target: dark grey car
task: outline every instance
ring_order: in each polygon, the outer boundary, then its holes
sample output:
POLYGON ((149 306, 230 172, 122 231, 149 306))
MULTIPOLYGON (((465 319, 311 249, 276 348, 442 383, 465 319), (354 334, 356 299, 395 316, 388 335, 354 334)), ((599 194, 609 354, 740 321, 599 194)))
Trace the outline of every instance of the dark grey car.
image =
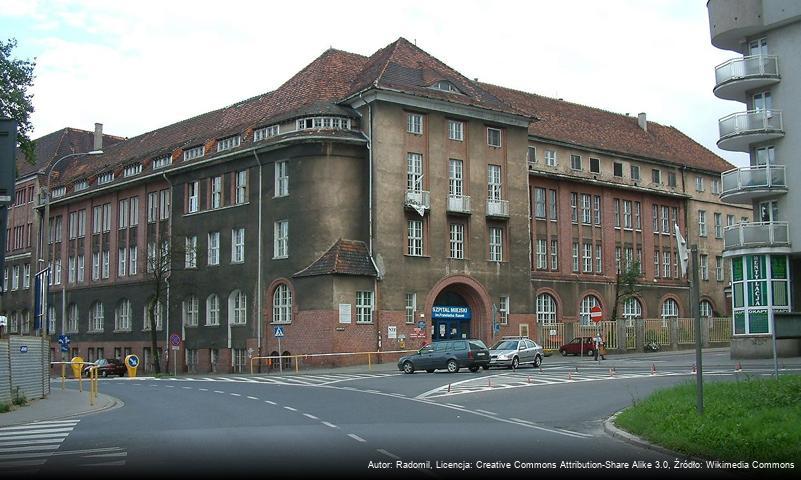
POLYGON ((476 372, 481 368, 488 369, 490 359, 489 350, 481 340, 471 339, 464 339, 460 340, 450 340, 438 341, 424 347, 414 354, 402 357, 398 360, 398 369, 409 375, 417 370, 424 370, 429 373, 433 373, 437 369, 447 369, 449 373, 455 373, 466 366, 471 372, 476 372))

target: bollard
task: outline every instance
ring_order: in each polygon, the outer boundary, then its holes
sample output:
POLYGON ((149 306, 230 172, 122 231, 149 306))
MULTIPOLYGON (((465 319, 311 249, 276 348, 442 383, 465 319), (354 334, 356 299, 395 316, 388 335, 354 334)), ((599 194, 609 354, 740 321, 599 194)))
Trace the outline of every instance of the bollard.
POLYGON ((371 358, 371 354, 369 353, 367 354, 368 358, 368 369, 370 370, 372 369, 371 358))
POLYGON ((609 375, 610 377, 614 377, 615 376, 615 372, 614 368, 610 368, 609 371, 609 375))
POLYGON ((492 388, 491 377, 488 377, 488 387, 491 388, 492 388))
POLYGON ((65 388, 65 378, 66 364, 62 363, 61 366, 61 386, 62 392, 65 388))
POLYGON ((451 391, 451 384, 449 383, 447 392, 450 393, 451 391))
POLYGON ((568 381, 572 381, 572 372, 568 372, 568 381))
POLYGON ((697 372, 695 363, 694 365, 693 363, 691 373, 694 374, 698 373, 697 372))
POLYGON ((295 359, 295 372, 298 373, 299 371, 299 356, 296 356, 295 359))
POLYGON ((652 363, 651 374, 652 376, 657 374, 656 373, 655 364, 652 363))

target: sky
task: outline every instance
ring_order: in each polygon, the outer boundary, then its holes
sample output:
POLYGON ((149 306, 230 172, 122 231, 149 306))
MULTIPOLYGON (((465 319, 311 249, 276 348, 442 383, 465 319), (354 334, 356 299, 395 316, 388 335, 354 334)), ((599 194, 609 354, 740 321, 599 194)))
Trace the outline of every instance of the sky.
POLYGON ((0 0, 0 39, 17 38, 16 58, 35 59, 33 139, 68 126, 93 131, 95 122, 104 123, 104 133, 130 137, 275 89, 330 47, 367 56, 403 36, 469 78, 630 115, 646 112, 648 120, 675 127, 738 167, 749 164, 747 154, 718 150, 718 118, 746 109, 743 104, 718 99, 712 94, 715 66, 739 55, 711 46, 705 0, 609 0, 409 2, 361 1, 296 2, 179 0, 87 1, 0 0))

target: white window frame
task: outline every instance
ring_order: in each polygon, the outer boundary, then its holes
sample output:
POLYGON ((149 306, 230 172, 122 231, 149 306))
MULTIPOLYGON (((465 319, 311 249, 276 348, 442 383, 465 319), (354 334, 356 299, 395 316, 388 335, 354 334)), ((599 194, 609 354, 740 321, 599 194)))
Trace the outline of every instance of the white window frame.
POLYGON ((464 122, 455 120, 448 120, 448 139, 456 141, 460 141, 460 142, 464 140, 464 122))
POLYGON ((209 232, 207 238, 208 243, 207 254, 207 266, 215 266, 220 264, 220 232, 209 232))
POLYGON ((243 204, 247 202, 248 174, 248 170, 243 170, 241 171, 237 171, 235 175, 235 200, 237 205, 243 204))
POLYGON ((449 223, 449 238, 450 252, 449 258, 456 259, 464 259, 465 255, 465 225, 461 223, 449 223))
POLYGON ((201 145, 199 146, 192 147, 183 151, 183 161, 188 161, 205 156, 205 145, 201 145))
POLYGON ((233 325, 245 325, 247 322, 247 295, 240 290, 234 290, 229 295, 229 322, 233 325))
POLYGON ((288 184, 289 180, 288 169, 288 160, 275 161, 275 184, 274 188, 275 193, 275 197, 283 197, 289 194, 288 184))
POLYGON ((217 209, 222 207, 222 190, 223 176, 216 176, 211 178, 210 183, 211 207, 213 209, 217 209))
POLYGON ((218 326, 220 318, 219 315, 219 296, 213 293, 207 297, 206 302, 206 313, 205 326, 218 326))
POLYGON ((292 294, 291 290, 287 284, 281 282, 275 289, 273 293, 273 302, 272 323, 287 324, 292 323, 292 294))
POLYGON ((424 225, 422 220, 408 219, 407 222, 407 243, 406 254, 410 256, 423 256, 424 252, 424 225))
POLYGON ((536 303, 536 320, 539 325, 552 325, 556 324, 558 307, 555 298, 551 295, 547 293, 542 293, 537 296, 536 303))
POLYGON ((220 152, 238 147, 241 143, 241 135, 238 134, 224 138, 217 141, 217 152, 220 152))
POLYGON ((245 259, 245 228, 232 228, 231 243, 231 263, 243 263, 245 259))
POLYGON ((407 120, 407 133, 418 135, 422 135, 424 122, 422 114, 408 113, 407 120))
POLYGON ((489 236, 489 261, 498 262, 504 262, 503 243, 503 227, 493 226, 488 228, 489 236))
POLYGON ((356 291, 356 324, 368 324, 373 322, 374 291, 356 291))
POLYGON ((197 235, 187 236, 185 239, 185 269, 193 269, 197 268, 197 235))
POLYGON ((416 320, 415 316, 417 309, 417 300, 416 293, 405 293, 405 324, 415 324, 416 320))
POLYGON ((497 128, 487 127, 487 145, 494 148, 502 148, 502 130, 497 128), (495 136, 497 139, 497 143, 494 143, 496 140, 495 136))
POLYGON ((200 186, 198 180, 193 182, 187 182, 187 213, 194 213, 199 211, 199 200, 200 186))
POLYGON ((198 310, 198 298, 194 295, 189 295, 182 303, 182 316, 183 326, 192 327, 198 326, 198 319, 199 315, 198 310))
POLYGON ((274 223, 274 253, 273 258, 275 259, 288 258, 288 220, 280 220, 275 222, 274 223))

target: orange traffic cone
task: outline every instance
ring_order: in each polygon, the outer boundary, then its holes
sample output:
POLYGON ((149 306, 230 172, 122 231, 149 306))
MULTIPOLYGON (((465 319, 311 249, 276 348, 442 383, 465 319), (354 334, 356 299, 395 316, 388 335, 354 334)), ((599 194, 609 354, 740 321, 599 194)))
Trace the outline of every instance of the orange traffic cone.
POLYGON ((528 382, 530 385, 531 381, 531 375, 528 375, 528 382))
POLYGON ((609 371, 609 375, 610 377, 614 377, 615 376, 615 372, 614 368, 610 368, 609 371))
POLYGON ((738 361, 735 371, 736 372, 742 372, 742 367, 741 362, 738 361))
POLYGON ((696 374, 697 373, 696 366, 694 363, 692 366, 692 370, 691 372, 692 374, 696 374))
POLYGON ((651 375, 656 375, 655 363, 654 365, 652 362, 651 375))
POLYGON ((568 372, 568 380, 571 381, 572 381, 572 372, 568 372))

